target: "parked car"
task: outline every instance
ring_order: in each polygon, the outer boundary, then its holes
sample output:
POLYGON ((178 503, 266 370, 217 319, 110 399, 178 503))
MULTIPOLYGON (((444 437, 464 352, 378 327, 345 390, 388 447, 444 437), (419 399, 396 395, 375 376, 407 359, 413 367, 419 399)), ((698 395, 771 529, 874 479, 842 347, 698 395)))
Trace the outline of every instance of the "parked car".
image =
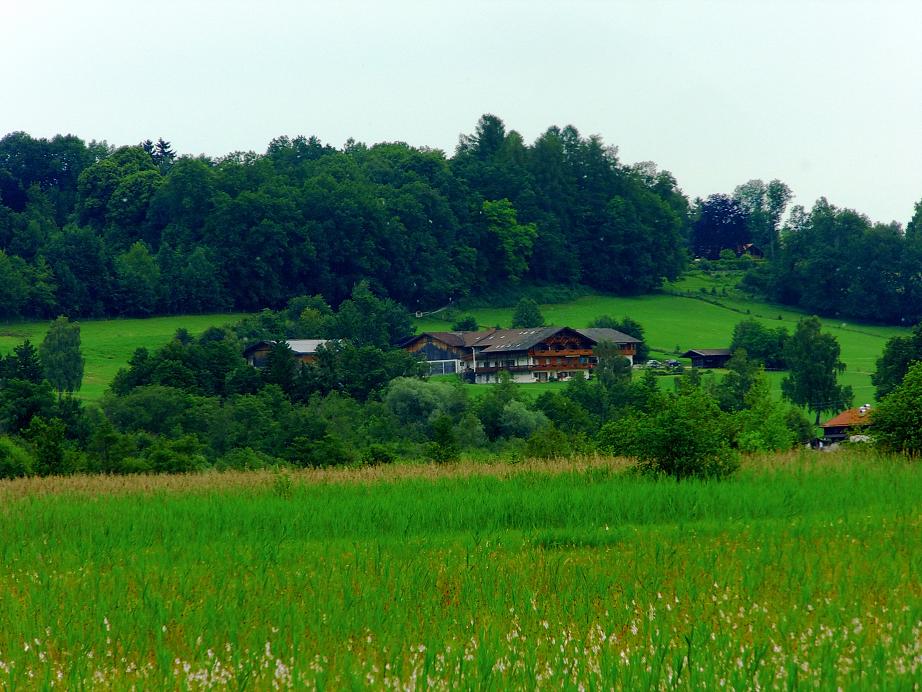
POLYGON ((662 363, 659 361, 654 359, 650 359, 646 363, 647 368, 657 369, 662 367, 662 363))
POLYGON ((680 366, 681 364, 678 360, 672 359, 666 361, 666 366, 670 368, 675 368, 680 366))

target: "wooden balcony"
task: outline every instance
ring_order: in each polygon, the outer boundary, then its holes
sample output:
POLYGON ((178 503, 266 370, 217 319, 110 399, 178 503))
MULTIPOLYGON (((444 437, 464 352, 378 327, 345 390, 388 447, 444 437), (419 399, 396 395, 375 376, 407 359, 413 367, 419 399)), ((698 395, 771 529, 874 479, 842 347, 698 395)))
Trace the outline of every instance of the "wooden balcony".
POLYGON ((478 366, 475 371, 478 374, 485 374, 494 373, 502 371, 515 372, 528 372, 533 370, 537 366, 527 365, 503 365, 499 366, 478 366))
POLYGON ((566 349, 562 350, 534 350, 529 352, 529 355, 537 357, 549 357, 572 356, 587 357, 592 355, 592 349, 566 349))
POLYGON ((475 371, 478 374, 490 374, 502 371, 515 372, 534 372, 588 370, 592 370, 596 365, 592 363, 581 363, 574 361, 575 362, 506 366, 478 366, 475 371))

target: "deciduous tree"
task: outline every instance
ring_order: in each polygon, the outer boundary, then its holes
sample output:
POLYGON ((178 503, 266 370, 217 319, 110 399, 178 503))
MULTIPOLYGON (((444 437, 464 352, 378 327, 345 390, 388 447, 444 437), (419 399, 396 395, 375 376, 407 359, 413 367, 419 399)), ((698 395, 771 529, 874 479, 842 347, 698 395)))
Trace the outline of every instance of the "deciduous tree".
POLYGON ((66 316, 59 316, 51 325, 39 348, 39 353, 46 377, 60 397, 65 393, 72 393, 80 389, 84 372, 84 359, 81 352, 80 329, 79 324, 71 323, 66 316))
POLYGON ((815 424, 819 424, 821 413, 838 411, 849 406, 853 398, 852 388, 847 385, 840 385, 837 380, 838 374, 844 371, 846 366, 840 359, 840 346, 833 335, 822 333, 819 319, 814 317, 800 319, 794 333, 785 345, 784 355, 790 374, 782 380, 782 392, 785 398, 814 412, 816 416, 815 424))

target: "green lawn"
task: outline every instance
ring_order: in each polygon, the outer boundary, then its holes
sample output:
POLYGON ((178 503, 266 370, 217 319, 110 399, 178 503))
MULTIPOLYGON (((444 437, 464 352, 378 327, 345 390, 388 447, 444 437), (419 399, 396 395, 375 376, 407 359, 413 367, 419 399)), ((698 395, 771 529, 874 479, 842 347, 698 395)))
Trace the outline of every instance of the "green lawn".
MULTIPOLYGON (((80 320, 82 350, 86 361, 84 380, 79 396, 86 400, 94 401, 100 398, 119 369, 124 367, 135 350, 142 346, 153 350, 169 341, 178 328, 184 328, 194 335, 200 334, 209 327, 222 325, 241 319, 242 314, 214 314, 162 317, 142 319, 80 320)), ((42 340, 50 322, 17 322, 0 324, 0 352, 7 353, 25 339, 29 339, 37 346, 42 340)))
MULTIPOLYGON (((540 306, 548 324, 582 327, 598 316, 607 314, 617 318, 629 316, 643 324, 654 357, 672 357, 691 348, 724 348, 729 346, 733 328, 739 321, 752 317, 772 328, 784 325, 791 333, 804 313, 788 308, 751 300, 738 292, 734 287, 740 276, 740 272, 705 274, 696 270, 679 281, 668 285, 663 293, 633 297, 592 295, 565 303, 540 306), (717 289, 718 295, 700 292, 701 287, 717 289), (692 292, 695 297, 683 296, 680 292, 692 292), (727 295, 720 294, 726 288, 727 295)), ((853 387, 857 402, 874 401, 874 391, 870 376, 887 340, 893 336, 908 333, 906 328, 866 325, 831 319, 821 319, 824 329, 838 338, 847 368, 840 381, 853 387)), ((469 310, 483 327, 498 326, 509 327, 513 308, 474 308, 469 310)), ((442 319, 417 319, 418 330, 446 330, 450 325, 442 319)), ((778 391, 781 373, 770 373, 770 378, 778 391)))
POLYGON ((922 595, 917 574, 922 561, 922 467, 896 458, 873 459, 841 453, 750 459, 737 479, 725 482, 668 482, 621 473, 618 461, 392 467, 277 475, 262 473, 168 477, 86 477, 0 482, 0 688, 13 689, 199 689, 203 687, 329 689, 915 689, 922 674, 922 595))

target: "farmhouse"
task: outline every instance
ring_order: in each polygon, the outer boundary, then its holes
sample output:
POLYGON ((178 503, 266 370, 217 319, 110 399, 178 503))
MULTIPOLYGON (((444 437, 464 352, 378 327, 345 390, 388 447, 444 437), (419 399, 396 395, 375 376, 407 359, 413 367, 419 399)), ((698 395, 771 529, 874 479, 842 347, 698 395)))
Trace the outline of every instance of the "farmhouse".
MULTIPOLYGON (((311 363, 315 361, 318 347, 328 342, 325 340, 313 339, 285 340, 296 359, 302 363, 311 363)), ((256 367, 263 367, 266 363, 270 350, 278 341, 260 341, 244 349, 244 356, 250 365, 256 367)))
POLYGON ((728 349, 693 349, 682 354, 683 357, 691 359, 693 368, 723 368, 732 356, 732 352, 728 349))
POLYGON ((500 329, 472 332, 427 332, 404 340, 397 345, 412 353, 420 354, 430 365, 430 372, 434 374, 459 373, 467 379, 478 383, 497 382, 501 372, 508 372, 515 382, 543 382, 570 378, 577 372, 591 373, 597 363, 597 357, 594 353, 595 346, 604 340, 617 344, 620 353, 632 362, 639 340, 614 329, 577 329, 566 327, 544 327, 527 329, 500 329))
POLYGON ((871 425, 871 408, 870 404, 846 410, 819 426, 823 429, 823 442, 828 443, 839 442, 855 436, 865 434, 871 425))
POLYGON ((493 333, 496 330, 485 330, 481 331, 427 332, 409 337, 397 343, 396 346, 420 357, 428 363, 430 368, 430 374, 445 374, 460 373, 464 368, 464 362, 471 359, 471 350, 479 340, 493 333))

